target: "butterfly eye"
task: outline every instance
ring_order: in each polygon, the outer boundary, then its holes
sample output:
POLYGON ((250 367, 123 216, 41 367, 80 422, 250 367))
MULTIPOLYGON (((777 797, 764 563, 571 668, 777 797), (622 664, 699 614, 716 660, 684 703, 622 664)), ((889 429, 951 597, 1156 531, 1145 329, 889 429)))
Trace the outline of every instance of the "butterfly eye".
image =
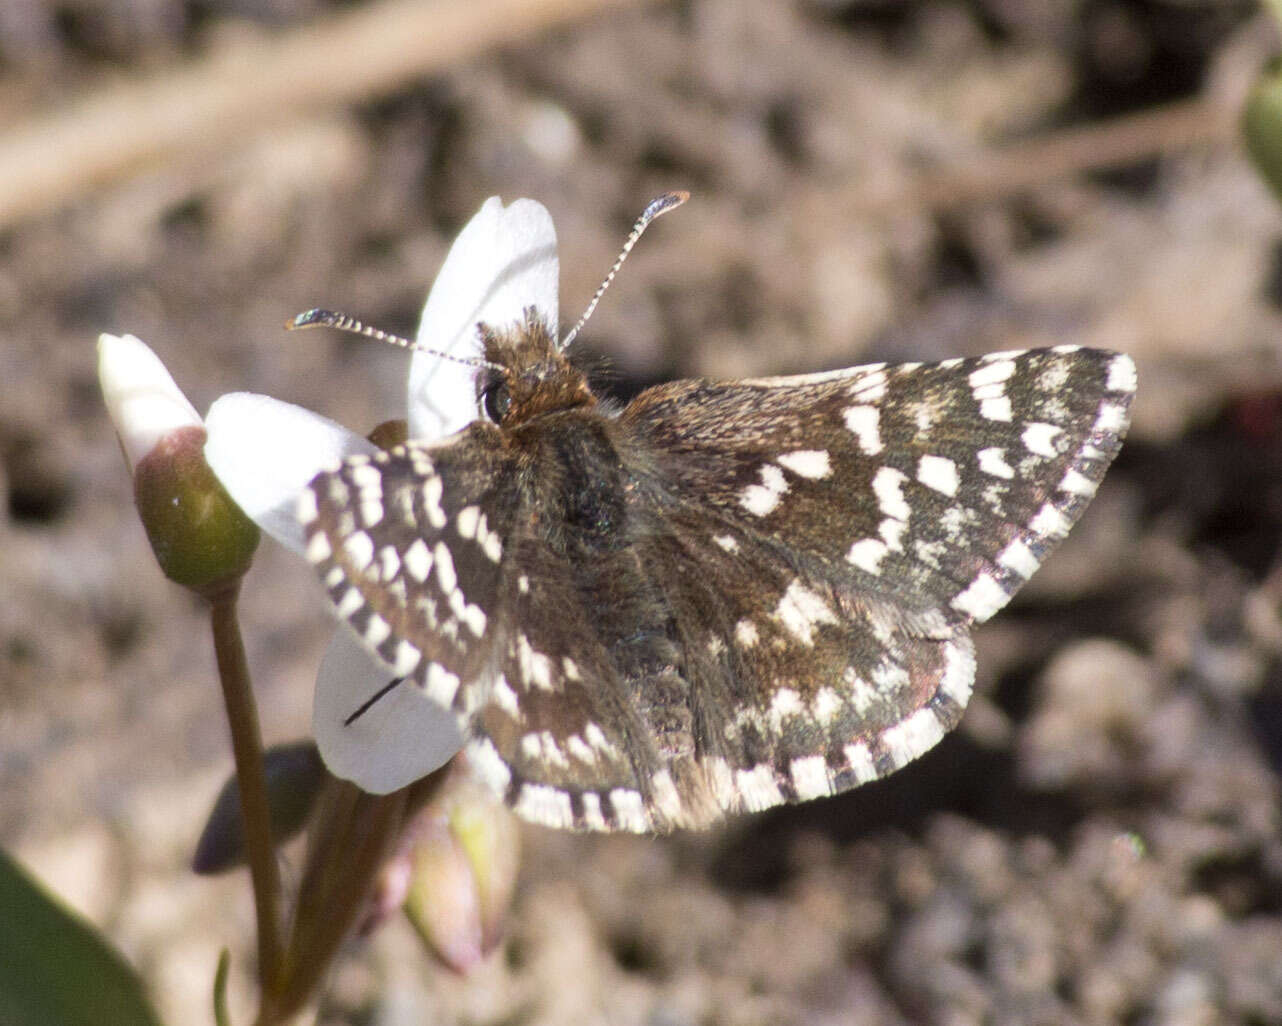
POLYGON ((511 407, 511 397, 506 385, 502 380, 497 380, 485 387, 481 397, 482 407, 487 417, 496 424, 501 423, 511 407))

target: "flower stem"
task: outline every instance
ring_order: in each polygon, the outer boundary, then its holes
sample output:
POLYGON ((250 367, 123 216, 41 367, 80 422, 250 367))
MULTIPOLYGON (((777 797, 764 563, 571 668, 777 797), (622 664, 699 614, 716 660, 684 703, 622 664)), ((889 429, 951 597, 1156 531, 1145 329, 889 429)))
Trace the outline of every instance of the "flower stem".
POLYGON ((258 716, 237 616, 238 583, 211 597, 211 618, 215 651, 230 730, 241 804, 246 854, 250 870, 256 911, 260 986, 265 999, 279 985, 281 966, 281 945, 279 905, 281 887, 273 840, 263 762, 263 749, 258 716))
POLYGON ((311 831, 290 942, 273 1010, 282 1016, 294 1015, 311 996, 329 967, 342 941, 350 934, 366 904, 378 872, 394 848, 405 820, 408 792, 404 790, 383 796, 368 795, 347 782, 333 779, 321 795, 311 831))

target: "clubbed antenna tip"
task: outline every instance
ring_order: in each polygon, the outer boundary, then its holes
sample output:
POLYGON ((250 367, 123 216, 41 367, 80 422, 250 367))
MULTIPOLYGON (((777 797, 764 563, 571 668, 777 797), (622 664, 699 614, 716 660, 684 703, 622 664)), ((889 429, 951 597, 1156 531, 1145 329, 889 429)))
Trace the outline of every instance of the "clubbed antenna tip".
POLYGON ((690 193, 684 189, 665 193, 657 197, 648 204, 638 219, 624 244, 618 257, 582 315, 574 326, 560 342, 559 349, 564 350, 569 346, 590 317, 632 249, 649 224, 658 217, 683 204, 690 198, 690 193))

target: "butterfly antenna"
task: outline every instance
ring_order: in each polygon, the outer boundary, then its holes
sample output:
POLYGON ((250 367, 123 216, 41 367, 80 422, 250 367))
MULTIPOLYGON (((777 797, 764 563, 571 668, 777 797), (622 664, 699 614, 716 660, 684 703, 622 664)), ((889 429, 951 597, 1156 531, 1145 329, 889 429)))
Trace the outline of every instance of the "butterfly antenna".
POLYGON ((570 345, 591 316, 603 295, 610 285, 635 244, 652 221, 686 202, 690 197, 689 191, 672 191, 659 196, 649 203, 636 222, 622 248, 618 257, 577 322, 561 341, 558 348, 563 351, 570 345))
POLYGON ((496 370, 503 370, 497 365, 480 358, 456 356, 422 346, 407 338, 371 327, 351 316, 323 309, 315 308, 300 314, 285 324, 286 330, 295 330, 313 327, 328 327, 360 335, 406 349, 423 353, 472 367, 486 367, 496 370))

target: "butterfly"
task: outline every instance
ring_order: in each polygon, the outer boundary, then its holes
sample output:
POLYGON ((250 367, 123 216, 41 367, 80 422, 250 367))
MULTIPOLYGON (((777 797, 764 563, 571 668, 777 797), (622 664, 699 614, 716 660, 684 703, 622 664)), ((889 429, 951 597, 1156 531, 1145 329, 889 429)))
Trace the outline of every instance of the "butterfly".
MULTIPOLYGON (((511 324, 479 324, 475 387, 480 417, 450 437, 355 457, 313 479, 299 507, 308 552, 337 611, 393 673, 457 715, 470 765, 525 819, 559 828, 645 832, 708 826, 726 816, 834 794, 893 772, 932 747, 960 720, 976 674, 971 629, 1004 606, 1081 515, 1123 442, 1136 383, 1134 363, 1123 354, 1070 346, 927 363, 877 364, 805 375, 728 381, 686 380, 649 388, 620 409, 596 396, 570 344, 646 223, 685 199, 669 193, 649 207, 581 321, 563 340, 536 307, 511 324)), ((313 310, 298 322, 344 325, 340 316, 313 310)))

